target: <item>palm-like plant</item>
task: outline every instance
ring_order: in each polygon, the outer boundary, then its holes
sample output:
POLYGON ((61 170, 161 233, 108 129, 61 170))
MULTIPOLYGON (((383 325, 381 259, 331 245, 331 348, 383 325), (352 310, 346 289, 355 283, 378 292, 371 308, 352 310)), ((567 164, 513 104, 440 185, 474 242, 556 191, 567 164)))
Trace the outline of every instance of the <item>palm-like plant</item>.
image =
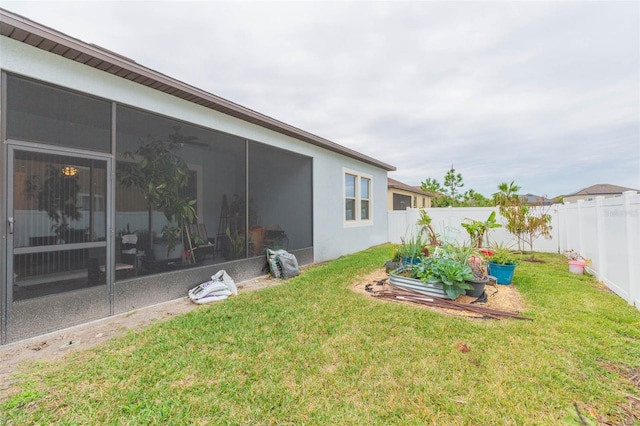
POLYGON ((469 234, 471 241, 471 245, 478 248, 482 248, 485 235, 487 238, 488 243, 488 233, 489 229, 501 228, 501 225, 496 222, 496 212, 492 211, 487 219, 483 222, 468 218, 466 218, 462 221, 461 225, 469 234))
POLYGON ((509 183, 503 182, 498 185, 499 192, 494 194, 493 195, 493 200, 495 205, 500 206, 504 206, 511 205, 519 201, 519 197, 518 192, 521 188, 520 186, 516 185, 514 181, 512 181, 509 183))

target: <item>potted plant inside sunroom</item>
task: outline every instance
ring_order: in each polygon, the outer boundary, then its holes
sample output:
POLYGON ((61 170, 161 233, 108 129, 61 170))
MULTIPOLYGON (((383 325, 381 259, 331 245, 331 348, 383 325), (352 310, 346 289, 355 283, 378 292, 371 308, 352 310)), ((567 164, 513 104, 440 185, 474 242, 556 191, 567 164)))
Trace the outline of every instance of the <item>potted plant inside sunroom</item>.
POLYGON ((502 284, 506 285, 511 284, 516 266, 518 262, 518 257, 507 247, 501 244, 494 244, 491 249, 491 255, 488 260, 488 271, 490 275, 495 277, 497 284, 502 284))
POLYGON ((155 138, 150 136, 145 140, 141 140, 136 152, 122 152, 122 157, 133 162, 118 162, 118 180, 120 185, 127 187, 135 187, 140 191, 148 209, 148 245, 156 256, 156 260, 173 256, 180 257, 183 251, 183 241, 185 226, 195 220, 195 202, 183 194, 184 190, 188 183, 188 167, 186 161, 177 153, 186 141, 190 141, 194 137, 186 137, 180 134, 180 127, 174 127, 174 133, 168 135, 167 140, 155 138), (153 223, 153 211, 159 211, 163 212, 167 222, 162 231, 162 238, 154 240, 153 223), (154 244, 162 246, 161 251, 154 244))

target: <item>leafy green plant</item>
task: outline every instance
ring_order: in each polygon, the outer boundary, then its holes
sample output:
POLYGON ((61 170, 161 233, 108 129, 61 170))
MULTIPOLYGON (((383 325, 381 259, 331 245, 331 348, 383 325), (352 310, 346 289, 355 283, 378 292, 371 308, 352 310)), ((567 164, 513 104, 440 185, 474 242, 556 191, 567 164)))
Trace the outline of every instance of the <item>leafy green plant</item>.
POLYGON ((193 221, 196 216, 195 207, 196 200, 191 200, 182 193, 188 182, 188 167, 186 162, 178 153, 184 143, 194 139, 180 134, 180 127, 174 127, 175 132, 169 135, 167 140, 157 139, 150 136, 145 140, 140 141, 138 148, 133 152, 129 151, 122 153, 123 158, 135 161, 118 163, 118 178, 119 184, 125 187, 136 187, 141 193, 147 206, 148 213, 149 247, 153 246, 152 219, 154 208, 163 212, 168 222, 177 225, 165 227, 162 233, 169 243, 168 251, 172 250, 181 239, 185 225, 193 221))
POLYGON ((230 245, 232 259, 238 259, 244 257, 245 243, 245 239, 244 235, 236 230, 232 232, 228 225, 225 232, 230 245))
POLYGON ((494 195, 494 199, 499 206, 501 215, 505 218, 506 222, 505 228, 518 239, 518 247, 528 245, 531 256, 531 261, 535 259, 533 248, 534 241, 540 237, 550 239, 552 227, 551 224, 552 217, 548 212, 551 207, 550 205, 545 206, 544 199, 537 205, 533 205, 527 204, 525 198, 518 196, 517 191, 521 188, 512 181, 510 184, 502 183, 497 188, 501 191, 494 195))
POLYGON ((474 276, 470 267, 453 259, 441 257, 443 258, 425 258, 420 264, 414 265, 412 271, 415 277, 427 283, 439 283, 443 284, 443 289, 451 299, 455 299, 464 294, 466 290, 472 288, 466 281, 473 280, 474 276))
POLYGON ((492 211, 489 216, 484 222, 467 218, 462 221, 461 226, 466 230, 470 237, 471 245, 478 248, 482 247, 485 236, 488 243, 488 230, 498 228, 502 226, 496 222, 496 212, 492 211))
POLYGON ((422 257, 425 249, 425 243, 422 238, 422 232, 420 232, 414 237, 412 236, 408 238, 401 238, 401 243, 398 247, 398 253, 401 259, 407 259, 411 264, 415 258, 416 259, 422 257))
POLYGON ((500 264, 517 264, 519 259, 517 255, 512 252, 508 247, 502 244, 494 244, 491 249, 492 254, 489 258, 489 262, 500 264))
POLYGON ((446 244, 438 252, 437 257, 442 257, 454 260, 462 264, 468 264, 470 257, 474 254, 474 250, 471 246, 455 244, 446 244))
POLYGON ((440 239, 438 233, 437 235, 431 225, 432 219, 428 214, 424 208, 420 208, 419 212, 420 216, 419 220, 417 221, 417 225, 421 227, 422 231, 427 231, 429 238, 429 244, 432 246, 438 246, 441 244, 440 239))

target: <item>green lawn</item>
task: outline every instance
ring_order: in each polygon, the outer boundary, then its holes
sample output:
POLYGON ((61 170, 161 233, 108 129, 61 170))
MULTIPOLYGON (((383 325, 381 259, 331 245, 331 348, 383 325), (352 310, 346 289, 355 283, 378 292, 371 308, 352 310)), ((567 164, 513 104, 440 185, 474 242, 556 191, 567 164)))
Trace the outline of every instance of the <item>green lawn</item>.
POLYGON ((348 290, 351 283, 382 265, 392 255, 390 246, 381 246, 307 269, 304 274, 279 286, 240 295, 217 304, 206 305, 190 313, 139 332, 131 332, 100 347, 75 354, 54 365, 35 365, 19 382, 20 391, 0 404, 0 423, 15 424, 231 424, 289 424, 350 425, 379 424, 494 425, 579 424, 574 402, 586 418, 612 424, 633 424, 640 421, 640 387, 636 376, 640 371, 640 312, 603 288, 592 277, 569 274, 566 258, 551 254, 537 254, 545 263, 520 262, 514 280, 533 321, 469 319, 377 300, 348 290), (461 341, 471 349, 465 353, 457 350, 461 341))

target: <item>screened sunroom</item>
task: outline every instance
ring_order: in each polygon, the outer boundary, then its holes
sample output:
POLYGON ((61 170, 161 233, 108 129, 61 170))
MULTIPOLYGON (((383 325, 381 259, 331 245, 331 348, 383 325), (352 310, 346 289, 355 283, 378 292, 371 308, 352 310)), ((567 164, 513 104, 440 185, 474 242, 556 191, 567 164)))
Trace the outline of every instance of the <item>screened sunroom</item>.
POLYGON ((387 241, 385 193, 387 172, 393 167, 165 76, 105 50, 84 43, 0 9, 1 49, 2 185, 0 189, 2 234, 1 340, 3 344, 50 331, 184 296, 187 290, 223 268, 238 282, 266 273, 265 248, 282 248, 295 254, 302 265, 336 257, 387 241))

